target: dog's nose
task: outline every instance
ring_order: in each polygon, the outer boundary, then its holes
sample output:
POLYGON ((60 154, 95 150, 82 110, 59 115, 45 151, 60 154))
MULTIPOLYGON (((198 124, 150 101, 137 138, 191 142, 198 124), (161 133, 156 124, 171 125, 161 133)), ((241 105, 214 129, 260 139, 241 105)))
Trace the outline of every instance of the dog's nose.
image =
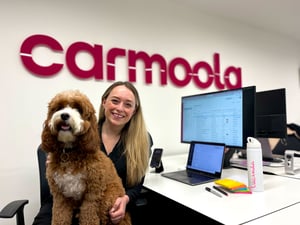
POLYGON ((68 113, 64 113, 62 114, 61 115, 61 119, 65 121, 69 119, 70 115, 68 113))

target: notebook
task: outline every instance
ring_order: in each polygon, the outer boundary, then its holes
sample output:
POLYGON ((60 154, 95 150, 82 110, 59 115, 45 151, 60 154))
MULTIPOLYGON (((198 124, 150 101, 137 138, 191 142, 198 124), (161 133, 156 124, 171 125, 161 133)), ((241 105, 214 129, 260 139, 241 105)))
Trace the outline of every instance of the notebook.
POLYGON ((225 143, 217 143, 193 141, 190 145, 186 167, 184 170, 179 170, 171 172, 167 172, 160 174, 164 177, 172 179, 186 184, 193 185, 197 185, 213 181, 221 178, 222 171, 225 152, 225 143))

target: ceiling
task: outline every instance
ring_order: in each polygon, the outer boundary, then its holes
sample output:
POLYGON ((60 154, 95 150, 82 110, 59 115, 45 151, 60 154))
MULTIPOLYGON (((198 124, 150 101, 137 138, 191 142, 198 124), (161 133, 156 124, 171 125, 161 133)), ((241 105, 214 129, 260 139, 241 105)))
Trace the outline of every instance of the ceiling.
POLYGON ((227 19, 232 19, 237 22, 237 21, 242 23, 272 32, 278 33, 296 40, 300 42, 300 0, 254 0, 250 1, 236 0, 184 0, 184 4, 189 4, 193 7, 197 7, 202 12, 211 15, 227 19))

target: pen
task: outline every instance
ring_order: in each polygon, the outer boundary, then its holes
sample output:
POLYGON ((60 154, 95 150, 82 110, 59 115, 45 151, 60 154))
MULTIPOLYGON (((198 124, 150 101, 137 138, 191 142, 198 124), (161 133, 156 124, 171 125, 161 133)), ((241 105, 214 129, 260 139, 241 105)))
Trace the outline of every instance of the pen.
POLYGON ((217 190, 223 194, 227 196, 228 196, 228 193, 223 190, 219 187, 215 186, 212 187, 217 190))
POLYGON ((206 190, 211 193, 219 197, 222 197, 222 195, 210 188, 209 187, 205 187, 205 191, 206 190))

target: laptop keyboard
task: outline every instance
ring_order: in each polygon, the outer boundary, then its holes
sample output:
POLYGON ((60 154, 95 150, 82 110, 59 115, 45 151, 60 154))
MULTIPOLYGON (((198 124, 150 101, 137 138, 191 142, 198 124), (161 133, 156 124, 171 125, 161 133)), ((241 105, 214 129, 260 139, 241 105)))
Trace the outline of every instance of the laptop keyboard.
POLYGON ((203 180, 203 181, 211 179, 211 177, 199 174, 194 172, 186 171, 186 172, 188 176, 188 177, 197 179, 198 180, 203 180))

